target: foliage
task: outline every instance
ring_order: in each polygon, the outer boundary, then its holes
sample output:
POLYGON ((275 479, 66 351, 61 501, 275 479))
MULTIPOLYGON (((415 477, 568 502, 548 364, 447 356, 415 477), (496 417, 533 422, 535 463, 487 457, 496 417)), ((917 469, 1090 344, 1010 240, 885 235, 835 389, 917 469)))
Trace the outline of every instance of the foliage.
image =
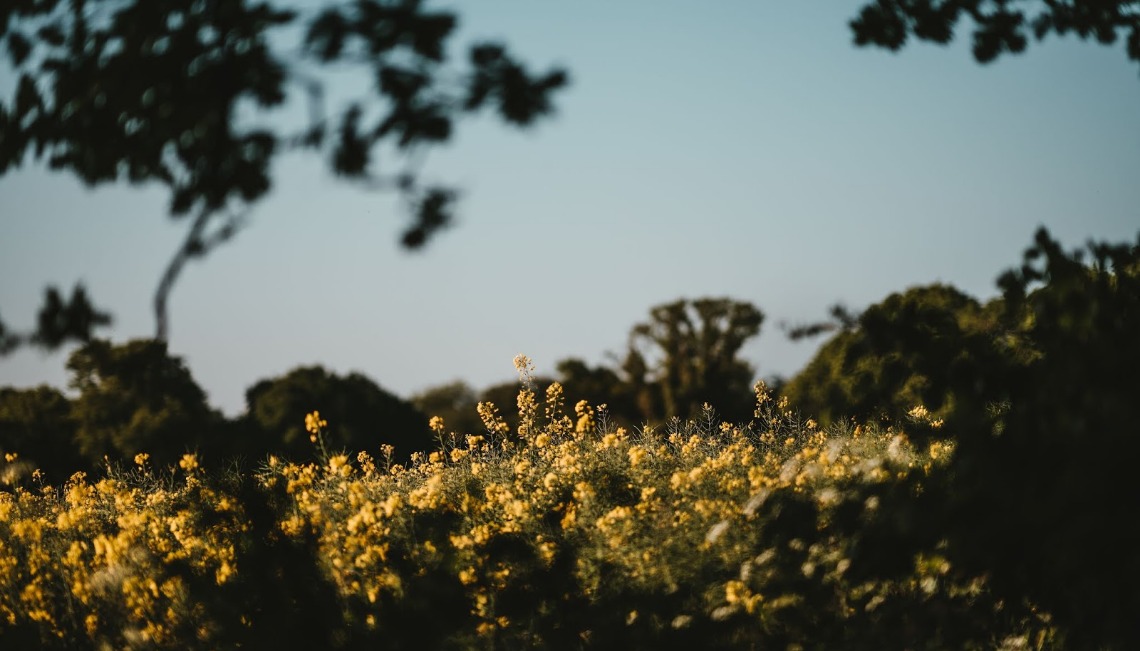
MULTIPOLYGON (((529 379, 535 391, 544 391, 556 382, 572 393, 565 395, 566 405, 576 405, 581 399, 600 408, 604 405, 604 413, 613 423, 631 427, 645 423, 644 418, 638 407, 632 388, 617 371, 605 366, 591 366, 578 358, 568 358, 556 363, 557 378, 535 377, 529 379)), ((486 429, 477 412, 478 403, 491 403, 509 407, 515 404, 518 392, 526 386, 520 381, 497 383, 478 392, 460 380, 430 388, 410 399, 423 413, 441 417, 448 431, 458 435, 486 433, 486 429)), ((509 409, 502 417, 510 429, 517 429, 518 417, 509 409)))
MULTIPOLYGON (((630 427, 648 424, 659 425, 673 418, 688 419, 702 412, 705 404, 716 404, 727 421, 744 422, 751 414, 753 367, 738 357, 745 342, 757 335, 764 317, 760 310, 750 303, 726 298, 682 299, 650 308, 650 320, 634 325, 630 332, 628 350, 616 368, 604 365, 593 366, 578 358, 567 358, 556 364, 557 377, 529 377, 528 381, 500 383, 486 388, 474 396, 474 391, 459 382, 435 387, 414 398, 426 412, 443 417, 450 429, 461 434, 482 432, 482 428, 472 420, 470 409, 482 401, 511 406, 520 389, 543 390, 556 382, 569 389, 565 399, 570 406, 582 400, 601 408, 612 422, 630 427)), ((512 430, 519 425, 509 413, 504 418, 512 430)))
POLYGON ((285 539, 278 535, 269 496, 249 477, 207 477, 190 454, 174 469, 154 468, 144 454, 138 456, 136 469, 116 471, 112 476, 92 483, 80 472, 58 489, 42 487, 38 494, 21 491, 1 497, 5 591, 21 585, 19 603, 6 599, 0 637, 13 648, 259 648, 266 643, 278 648, 325 648, 337 630, 336 594, 313 561, 313 551, 304 537, 285 539), (69 631, 46 628, 61 618, 70 618, 69 631), (8 617, 13 604, 23 609, 18 617, 8 617), (69 597, 57 603, 63 589, 69 597))
POLYGON ((1051 33, 1059 36, 1074 33, 1082 39, 1094 38, 1101 44, 1114 44, 1121 33, 1127 34, 1127 57, 1140 63, 1140 4, 1134 0, 1075 0, 1067 2, 1048 0, 1008 0, 1000 2, 986 2, 982 0, 876 0, 865 5, 851 24, 856 45, 874 45, 894 50, 900 49, 912 34, 918 39, 943 44, 951 42, 957 22, 966 15, 973 25, 973 55, 978 62, 987 63, 1006 53, 1020 53, 1027 47, 1030 34, 1040 41, 1051 33), (1036 8, 1027 12, 1026 7, 1036 8))
MULTIPOLYGON (((1027 597, 1050 612, 1074 648, 1136 648, 1140 641, 1134 621, 1140 565, 1131 549, 1140 529, 1132 515, 1140 490, 1128 478, 1140 437, 1131 409, 1140 390, 1135 370, 1140 364, 1140 244, 1090 244, 1087 250, 1068 253, 1042 229, 1021 266, 1000 277, 1002 296, 984 307, 949 287, 914 288, 871 307, 850 327, 837 334, 783 393, 802 408, 819 410, 826 417, 853 415, 858 419, 885 413, 898 422, 911 404, 929 405, 921 413, 955 432, 958 450, 949 466, 926 481, 917 500, 915 487, 884 497, 886 518, 876 536, 877 546, 916 554, 943 541, 954 565, 991 576, 995 592, 1007 600, 1027 597)), ((872 564, 878 572, 890 567, 889 559, 880 558, 872 564)))
POLYGON ((605 413, 614 423, 631 427, 647 423, 646 414, 639 408, 637 389, 622 372, 603 365, 593 366, 578 358, 568 358, 556 363, 556 369, 559 382, 572 392, 567 404, 576 404, 580 400, 586 400, 589 404, 599 406, 605 405, 605 413))
POLYGON ((10 353, 23 345, 34 345, 47 350, 55 350, 70 341, 87 342, 91 340, 95 328, 110 326, 111 316, 93 307, 82 284, 77 284, 73 289, 70 299, 65 301, 56 287, 49 287, 45 292, 44 304, 38 315, 37 326, 33 332, 23 334, 9 330, 0 321, 0 356, 10 353))
POLYGON ((337 424, 322 439, 321 444, 328 449, 371 450, 377 453, 382 445, 391 445, 400 459, 407 459, 413 452, 427 450, 433 445, 426 416, 411 404, 385 390, 363 375, 356 373, 340 376, 319 366, 297 368, 279 377, 257 382, 246 391, 247 413, 233 452, 254 459, 262 459, 270 453, 297 459, 312 458, 314 449, 310 442, 310 433, 303 428, 303 415, 316 409, 337 424))
POLYGON ((999 301, 985 306, 950 286, 938 284, 907 289, 871 306, 831 337, 802 370, 787 383, 782 391, 798 409, 817 415, 824 423, 850 418, 860 422, 872 418, 900 419, 915 405, 923 405, 938 417, 945 417, 954 407, 954 396, 951 388, 958 375, 969 373, 980 363, 993 355, 993 342, 998 330, 997 312, 1002 308, 999 301))
POLYGON ((38 469, 52 481, 63 481, 75 470, 88 464, 78 453, 75 444, 76 424, 72 417, 70 400, 55 388, 41 386, 29 389, 0 388, 0 454, 15 454, 20 463, 9 464, 7 476, 0 477, 0 482, 13 483, 38 469))
POLYGON ((429 388, 411 397, 410 401, 421 413, 441 417, 452 431, 465 433, 477 433, 482 431, 482 424, 477 414, 476 409, 480 399, 477 391, 460 379, 452 382, 429 388))
POLYGON ((448 140, 459 120, 492 106, 505 123, 525 128, 552 111, 551 95, 568 81, 562 69, 533 75, 499 43, 487 41, 470 45, 466 70, 453 66, 449 40, 459 20, 454 12, 427 10, 421 0, 360 0, 299 11, 261 0, 93 0, 63 3, 56 0, 6 1, 0 9, 0 32, 16 82, 13 98, 0 102, 0 176, 21 165, 29 155, 92 185, 125 180, 133 184, 158 183, 169 193, 171 216, 189 219, 187 235, 160 280, 154 299, 158 339, 167 336, 167 298, 184 265, 229 239, 246 224, 246 212, 271 189, 270 170, 278 156, 288 151, 310 150, 328 158, 333 173, 368 187, 397 189, 411 207, 414 220, 402 236, 405 247, 417 248, 451 222, 455 189, 420 184, 412 154, 448 140), (350 100, 337 115, 326 117, 323 73, 357 67, 373 80, 373 92, 350 100), (289 100, 309 100, 309 124, 282 129, 276 112, 289 100), (378 174, 373 162, 384 145, 395 161, 413 161, 396 173, 378 174))
POLYGON ((203 448, 211 451, 217 442, 210 437, 222 418, 207 405, 206 396, 180 358, 169 355, 165 341, 145 339, 114 345, 105 340, 94 340, 72 353, 67 363, 71 375, 70 386, 79 393, 72 404, 71 417, 76 425, 75 445, 91 467, 102 465, 104 457, 127 460, 143 450, 152 455, 156 463, 171 463, 185 452, 203 448))
MULTIPOLYGON (((751 421, 719 421, 709 406, 691 418, 626 429, 552 379, 539 382, 527 357, 515 359, 521 382, 503 386, 503 411, 485 400, 475 406, 482 428, 465 433, 434 417, 429 425, 440 448, 401 464, 391 456, 330 454, 326 442, 376 450, 377 439, 335 438, 364 420, 306 391, 314 386, 364 405, 379 387, 310 368, 255 387, 249 404, 285 405, 271 431, 298 430, 294 442, 316 441, 315 463, 270 459, 257 474, 206 478, 193 455, 182 458, 180 474, 137 455, 138 471, 115 470, 99 483, 75 476, 63 489, 17 487, 0 499, 0 639, 24 646, 127 646, 236 648, 260 639, 304 639, 319 647, 702 647, 1131 649, 1140 645, 1134 624, 1140 568, 1133 548, 1140 531, 1133 512, 1140 494, 1130 472, 1139 441, 1133 416, 1140 351, 1140 241, 1067 253, 1042 229, 1022 266, 1001 277, 1002 298, 984 306, 948 286, 923 287, 889 297, 849 322, 820 355, 843 404, 886 404, 892 424, 836 422, 824 430, 757 386, 751 421), (293 621, 312 608, 312 628, 293 621), (847 372, 861 382, 841 384, 847 372)), ((190 374, 156 341, 116 347, 96 340, 72 360, 85 409, 112 415, 97 432, 132 432, 172 453, 169 440, 150 434, 153 407, 134 420, 109 397, 120 392, 146 406, 150 388, 193 398, 190 374)), ((41 421, 64 429, 81 410, 50 390, 0 394, 0 425, 22 449, 7 452, 0 474, 26 473, 42 432, 26 424, 41 421)), ((559 372, 597 380, 595 389, 629 382, 619 374, 570 362, 559 372)), ((471 400, 460 386, 451 405, 471 400)), ((118 454, 134 449, 112 438, 118 454)), ((368 426, 392 417, 373 414, 368 426)))
MULTIPOLYGON (((915 447, 900 430, 819 429, 774 402, 759 386, 752 425, 719 424, 710 413, 658 433, 566 426, 556 392, 531 412, 525 394, 517 399, 520 420, 534 426, 520 434, 472 436, 401 465, 338 454, 304 465, 272 459, 254 476, 208 476, 190 454, 174 470, 155 467, 140 456, 137 468, 94 482, 78 474, 62 487, 0 493, 0 640, 43 648, 225 648, 308 645, 323 648, 783 648, 793 644, 806 648, 1061 648, 1058 633, 1028 603, 996 600, 983 575, 964 574, 939 549, 899 558, 900 573, 889 579, 866 576, 857 553, 865 545, 862 522, 873 523, 881 507, 866 494, 922 484, 950 459, 954 446, 940 440, 915 447)), ((312 413, 307 423, 319 432, 330 426, 312 413)))
POLYGON ((1133 547, 1140 534, 1134 506, 1140 502, 1140 487, 1128 478, 1140 449, 1140 434, 1134 412, 1140 381, 1140 244, 1090 244, 1087 251, 1066 252, 1042 229, 1020 267, 1002 275, 1004 331, 1013 334, 995 342, 1000 348, 1023 347, 1033 353, 1026 362, 984 366, 977 375, 958 378, 955 391, 966 398, 955 414, 961 444, 945 489, 951 515, 950 540, 954 554, 970 567, 986 567, 1002 595, 1026 595, 1051 611, 1078 648, 1137 648, 1140 638, 1134 615, 1140 607, 1140 561, 1133 547), (996 412, 991 407, 996 401, 1004 407, 996 412))
POLYGON ((736 356, 745 342, 758 334, 764 317, 761 311, 750 303, 723 298, 702 298, 693 300, 680 300, 651 308, 649 321, 635 325, 630 334, 629 350, 622 366, 629 380, 640 394, 642 406, 650 408, 645 419, 690 418, 700 412, 705 403, 715 403, 728 420, 745 420, 750 411, 751 391, 754 369, 736 356))

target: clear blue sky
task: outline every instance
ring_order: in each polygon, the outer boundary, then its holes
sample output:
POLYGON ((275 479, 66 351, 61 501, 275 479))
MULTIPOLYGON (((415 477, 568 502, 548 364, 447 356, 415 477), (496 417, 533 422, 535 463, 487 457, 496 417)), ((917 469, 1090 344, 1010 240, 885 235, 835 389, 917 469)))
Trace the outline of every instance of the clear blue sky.
MULTIPOLYGON (((406 218, 393 198, 342 186, 316 161, 294 156, 280 162, 272 195, 254 210, 252 226, 207 259, 187 267, 172 297, 171 351, 183 357, 214 405, 231 414, 242 411, 246 386, 303 364, 319 363, 340 372, 359 370, 402 396, 458 377, 480 387, 515 377, 510 359, 520 351, 532 356, 543 373, 567 355, 601 363, 607 351, 621 352, 629 329, 651 306, 681 297, 726 296, 755 303, 769 316, 761 335, 744 353, 763 375, 795 373, 820 342, 790 344, 775 324, 819 318, 835 300, 859 308, 911 285, 946 281, 982 299, 993 295, 997 273, 1017 262, 1040 224, 1073 248, 1089 239, 1134 240, 1140 228, 1140 68, 1115 47, 1057 38, 986 67, 972 61, 964 32, 950 48, 913 43, 899 54, 853 47, 847 24, 860 2, 743 1, 509 2, 462 3, 460 42, 499 37, 533 66, 566 65, 574 77, 554 119, 527 133, 509 130, 488 119, 465 125, 451 145, 428 156, 425 178, 457 183, 464 189, 460 223, 420 253, 403 252, 396 243, 406 218)), ((119 186, 89 190, 34 163, 0 179, 0 316, 10 328, 30 328, 45 285, 84 282, 96 302, 117 317, 107 336, 119 342, 153 333, 151 299, 157 280, 186 227, 167 218, 162 190, 119 186)), ((28 350, 0 360, 0 385, 65 384, 65 355, 28 350)), ((341 78, 342 91, 368 81, 341 78)))

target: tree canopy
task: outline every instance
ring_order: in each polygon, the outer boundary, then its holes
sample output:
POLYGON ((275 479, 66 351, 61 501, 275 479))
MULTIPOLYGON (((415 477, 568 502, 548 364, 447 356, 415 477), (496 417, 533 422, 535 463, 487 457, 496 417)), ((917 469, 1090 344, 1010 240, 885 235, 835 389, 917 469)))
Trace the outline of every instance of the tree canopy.
POLYGON ((1122 34, 1126 35, 1127 57, 1140 63, 1140 2, 1132 0, 1005 0, 994 2, 983 0, 876 0, 865 5, 851 24, 856 45, 871 45, 897 50, 905 45, 909 37, 940 44, 950 43, 960 19, 969 18, 973 25, 972 52, 978 63, 988 63, 1007 53, 1020 53, 1026 49, 1031 36, 1039 41, 1051 34, 1062 36, 1072 33, 1083 39, 1093 38, 1101 44, 1114 44, 1122 34))
POLYGON ((79 393, 70 410, 77 427, 75 442, 79 452, 94 465, 106 456, 114 459, 129 458, 141 451, 150 454, 156 463, 169 463, 185 452, 216 448, 217 429, 223 418, 208 405, 205 394, 180 358, 169 355, 165 342, 154 340, 134 340, 118 346, 104 340, 94 340, 71 354, 67 365, 72 375, 70 385, 79 393))
MULTIPOLYGON (((990 575, 998 595, 1009 600, 1029 599, 1045 608, 1067 635, 1070 648, 1134 648, 1140 639, 1134 620, 1140 564, 1131 546, 1140 529, 1131 513, 1140 496, 1130 468, 1138 447, 1135 407, 1140 350, 1135 333, 1140 327, 1140 243, 1090 243, 1086 249, 1068 252, 1042 228, 1020 265, 999 277, 1000 297, 984 305, 948 286, 915 287, 873 305, 835 334, 784 391, 795 405, 828 418, 889 416, 896 419, 916 404, 930 407, 927 433, 953 437, 955 448, 948 468, 935 474, 920 494, 914 487, 872 497, 881 504, 882 517, 861 529, 867 545, 853 556, 853 567, 885 572, 920 549, 947 548, 953 566, 990 575)), ((908 435, 924 431, 909 422, 908 435)))
POLYGON ((5 454, 14 453, 19 460, 27 464, 26 473, 38 468, 51 481, 62 481, 75 471, 90 465, 79 453, 75 444, 76 424, 72 416, 70 401, 57 389, 45 386, 26 389, 0 388, 0 450, 5 454))
POLYGON ((630 345, 623 367, 632 383, 660 396, 661 406, 660 417, 689 419, 699 413, 704 403, 716 403, 727 420, 747 420, 751 411, 754 369, 738 356, 744 344, 759 333, 764 314, 750 303, 726 298, 702 298, 693 300, 681 300, 652 307, 648 321, 635 325, 630 334, 630 345))
MULTIPOLYGON (((953 407, 952 378, 988 360, 998 333, 997 312, 1002 308, 999 301, 984 306, 951 286, 937 284, 910 288, 871 306, 856 318, 849 318, 783 390, 793 406, 825 423, 850 418, 860 421, 875 418, 899 419, 918 404, 927 408, 937 417, 945 416, 953 407)), ((793 337, 815 334, 825 328, 824 323, 798 328, 793 337)))
POLYGON ((384 444, 395 447, 395 458, 406 460, 412 453, 429 449, 434 445, 426 416, 410 403, 385 390, 365 376, 354 372, 342 377, 319 366, 297 368, 281 376, 257 382, 246 391, 247 414, 232 444, 235 452, 251 458, 263 457, 268 453, 282 454, 295 459, 316 458, 322 446, 329 452, 344 449, 354 452, 364 450, 377 455, 384 444), (316 410, 331 423, 325 439, 313 444, 305 427, 305 415, 316 410))
MULTIPOLYGON (((326 158, 333 173, 362 187, 398 190, 408 204, 413 219, 401 238, 404 247, 419 248, 451 221, 456 189, 421 184, 414 154, 448 140, 461 119, 491 107, 505 124, 525 128, 553 111, 552 94, 569 80, 563 69, 532 73, 498 41, 472 42, 461 66, 450 42, 459 20, 453 11, 427 9, 421 0, 358 0, 303 9, 259 0, 73 0, 17 0, 0 5, 0 38, 16 80, 13 97, 0 100, 0 176, 33 159, 45 161, 51 170, 71 173, 89 185, 120 182, 161 185, 168 192, 170 216, 187 223, 186 235, 161 277, 154 298, 157 338, 166 338, 169 326, 167 303, 172 288, 185 264, 230 239, 247 223, 250 208, 270 191, 272 164, 283 152, 308 151, 326 158), (325 103, 324 71, 358 68, 372 80, 371 90, 331 113, 325 103), (308 123, 280 128, 279 110, 291 100, 308 102, 308 123), (377 165, 378 154, 385 145, 393 162, 377 165)), ((89 338, 89 328, 74 338, 89 338)))

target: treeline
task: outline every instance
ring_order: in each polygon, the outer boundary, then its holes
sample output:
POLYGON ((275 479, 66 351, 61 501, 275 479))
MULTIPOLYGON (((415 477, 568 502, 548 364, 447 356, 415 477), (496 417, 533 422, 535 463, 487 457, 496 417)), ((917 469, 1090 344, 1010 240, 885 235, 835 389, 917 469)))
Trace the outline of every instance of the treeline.
MULTIPOLYGON (((259 381, 246 391, 246 413, 230 420, 211 407, 181 359, 170 355, 163 341, 139 340, 117 345, 95 339, 74 352, 67 362, 74 399, 53 388, 0 389, 0 450, 21 460, 5 468, 9 478, 37 468, 51 479, 64 479, 77 469, 94 470, 145 451, 158 463, 173 461, 189 450, 217 463, 236 459, 257 464, 271 453, 300 461, 311 460, 316 450, 303 427, 303 416, 316 409, 336 424, 324 442, 328 449, 371 450, 393 445, 396 460, 435 447, 437 438, 428 430, 428 417, 441 416, 449 433, 481 433, 485 428, 476 408, 481 401, 495 404, 512 429, 517 425, 515 403, 522 384, 510 381, 478 390, 460 380, 430 388, 405 401, 361 374, 338 375, 318 366, 297 368, 284 375, 259 381)), ((1003 277, 1004 294, 984 304, 948 285, 919 286, 892 295, 855 315, 837 305, 829 320, 787 330, 791 338, 831 334, 812 360, 791 379, 769 378, 770 389, 789 400, 792 407, 826 425, 840 421, 892 423, 901 420, 915 405, 923 405, 936 418, 962 417, 970 401, 981 401, 984 410, 1001 409, 1010 399, 1008 388, 998 390, 999 378, 1032 368, 1046 352, 1030 334, 1036 323, 1036 302, 1053 295, 1045 290, 1055 272, 1037 272, 1026 266, 1003 277)), ((562 385, 569 408, 584 399, 612 423, 630 428, 696 418, 706 404, 715 406, 718 419, 740 423, 750 421, 757 368, 741 357, 742 346, 760 334, 766 315, 755 305, 723 297, 676 301, 651 308, 648 319, 631 327, 624 351, 607 364, 592 365, 574 357, 557 362, 554 375, 532 378, 539 394, 555 381, 562 385)), ((1063 259, 1078 276, 1104 272, 1102 261, 1087 267, 1077 254, 1067 255, 1042 231, 1030 255, 1063 259)), ((1086 304, 1053 306, 1056 318, 1085 319, 1086 304)))
MULTIPOLYGON (((404 400, 360 374, 338 375, 318 366, 297 368, 282 376, 259 381, 246 391, 246 413, 230 420, 214 409, 182 360, 170 354, 164 341, 138 340, 118 345, 94 339, 73 352, 67 362, 74 399, 54 388, 0 389, 0 452, 15 457, 2 466, 9 482, 28 477, 37 469, 46 481, 62 481, 78 470, 94 472, 146 452, 154 464, 169 464, 191 451, 214 465, 231 463, 258 464, 271 454, 299 461, 313 460, 319 449, 304 429, 304 415, 317 410, 334 424, 320 443, 328 450, 377 450, 392 445, 394 461, 407 460, 414 452, 431 450, 438 442, 428 427, 429 416, 442 416, 450 433, 482 433, 485 428, 476 410, 480 402, 493 402, 513 429, 517 423, 515 404, 521 384, 510 382, 476 390, 461 382, 445 384, 404 400)), ((629 427, 696 415, 705 403, 716 404, 720 415, 735 422, 750 419, 754 368, 738 356, 743 343, 759 333, 764 314, 751 304, 727 299, 683 300, 653 308, 649 319, 631 329, 628 349, 617 367, 593 366, 574 358, 557 363, 557 376, 532 379, 539 392, 556 380, 569 389, 568 405, 584 400, 595 406, 605 405, 602 417, 629 427)))
POLYGON ((189 451, 214 465, 237 464, 253 468, 272 454, 303 461, 313 459, 317 451, 304 427, 304 414, 319 409, 336 423, 323 442, 329 449, 378 449, 381 444, 390 444, 404 457, 432 446, 427 417, 414 406, 356 372, 343 377, 318 366, 297 368, 279 377, 259 381, 246 391, 247 412, 230 420, 213 408, 183 362, 168 352, 165 342, 138 340, 119 345, 96 339, 72 353, 67 363, 74 399, 47 385, 30 389, 0 388, 0 449, 12 460, 3 466, 5 480, 27 479, 37 469, 45 481, 59 482, 77 471, 97 471, 145 452, 156 466, 172 464, 189 451))
MULTIPOLYGON (((567 358, 556 364, 554 377, 540 376, 532 379, 538 392, 556 381, 564 387, 569 407, 584 399, 594 407, 605 405, 604 415, 614 423, 630 427, 660 423, 675 418, 685 420, 700 414, 705 403, 716 405, 717 413, 727 421, 742 422, 751 418, 755 367, 739 357, 743 344, 759 334, 765 315, 752 304, 723 297, 676 301, 651 308, 648 320, 631 327, 626 351, 611 364, 593 366, 578 358, 567 358)), ((480 401, 494 403, 513 428, 517 419, 512 415, 521 382, 506 382, 478 391, 461 381, 426 390, 411 399, 425 413, 443 417, 448 428, 461 432, 478 432, 484 428, 475 409, 480 401)))

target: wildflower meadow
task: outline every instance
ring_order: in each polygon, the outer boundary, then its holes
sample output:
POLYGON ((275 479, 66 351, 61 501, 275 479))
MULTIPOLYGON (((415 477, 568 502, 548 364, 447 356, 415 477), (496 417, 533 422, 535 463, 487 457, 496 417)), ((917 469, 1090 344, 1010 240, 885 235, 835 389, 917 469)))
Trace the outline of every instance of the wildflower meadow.
MULTIPOLYGON (((203 467, 189 454, 174 467, 154 467, 145 453, 96 481, 79 472, 60 486, 36 484, 0 494, 0 634, 7 648, 1046 648, 1055 637, 1047 617, 1025 604, 1006 604, 991 595, 985 577, 961 573, 937 550, 900 559, 891 577, 872 568, 883 498, 897 491, 920 491, 925 478, 950 459, 955 445, 921 406, 898 429, 842 425, 825 428, 799 417, 758 383, 754 419, 744 423, 721 422, 709 405, 698 419, 633 430, 609 424, 605 405, 564 405, 562 385, 531 385, 529 359, 516 359, 526 387, 517 398, 519 425, 511 430, 495 405, 481 403, 482 432, 455 432, 439 417, 432 420, 438 449, 395 464, 391 448, 372 453, 323 450, 319 462, 300 464, 273 457, 246 475, 203 467)), ((317 448, 335 424, 312 412, 304 420, 317 448)))

